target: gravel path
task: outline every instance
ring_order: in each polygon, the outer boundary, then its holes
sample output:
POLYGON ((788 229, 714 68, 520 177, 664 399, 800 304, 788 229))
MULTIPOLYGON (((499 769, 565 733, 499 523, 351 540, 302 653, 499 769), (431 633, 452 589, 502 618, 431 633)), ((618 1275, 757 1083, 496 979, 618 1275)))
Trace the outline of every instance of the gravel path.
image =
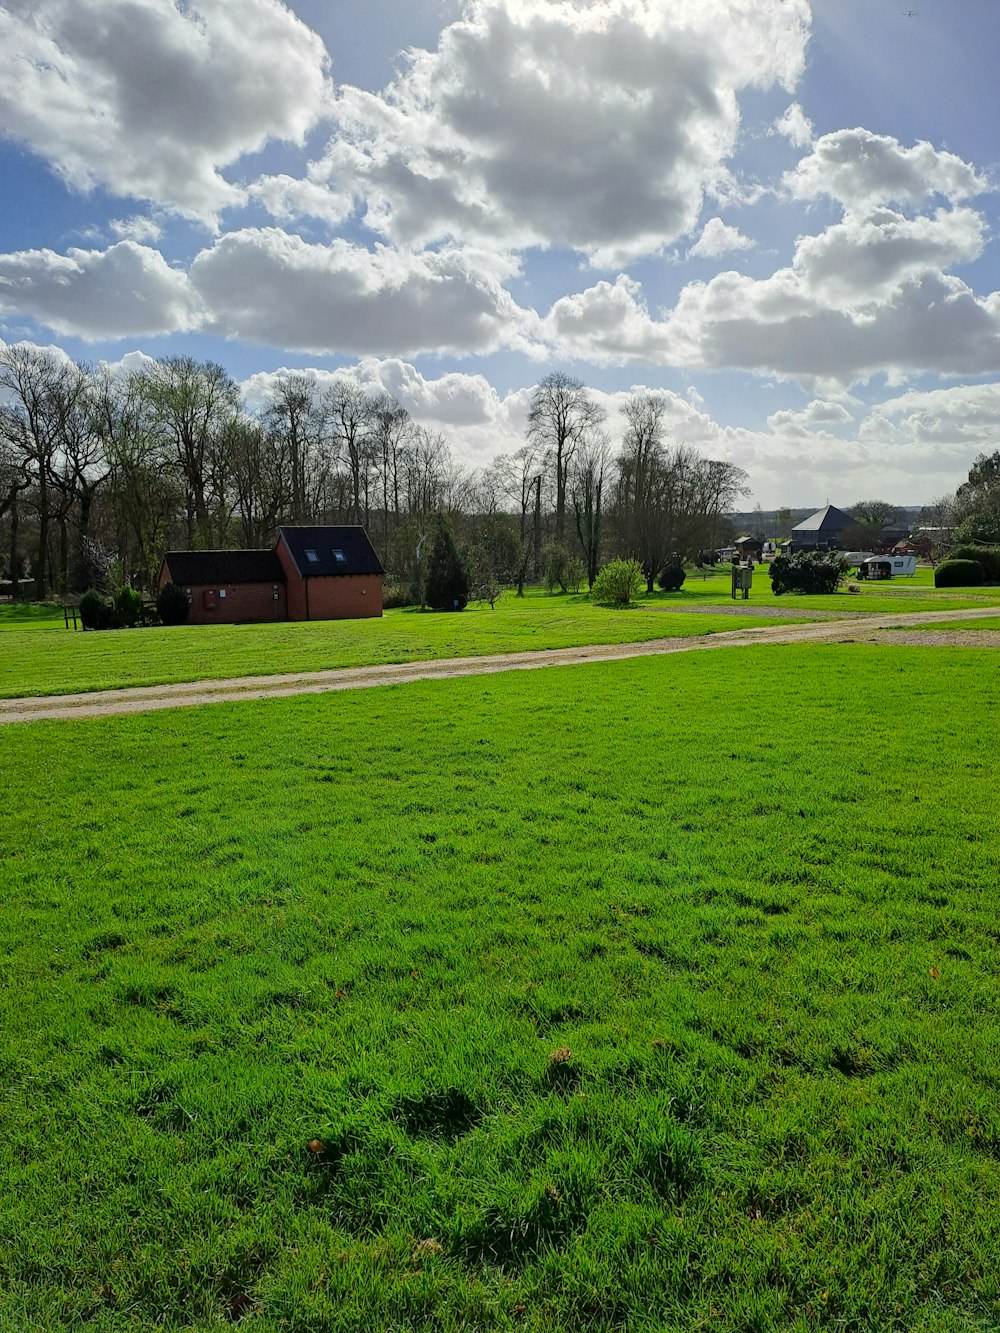
POLYGON ((905 633, 907 626, 997 617, 997 609, 993 606, 962 611, 936 611, 863 616, 816 623, 739 629, 711 634, 614 645, 595 645, 490 656, 458 658, 317 672, 193 682, 49 697, 0 700, 0 724, 48 720, 81 719, 218 703, 321 693, 493 673, 764 644, 858 642, 928 646, 980 646, 1000 649, 1000 631, 952 631, 905 633))

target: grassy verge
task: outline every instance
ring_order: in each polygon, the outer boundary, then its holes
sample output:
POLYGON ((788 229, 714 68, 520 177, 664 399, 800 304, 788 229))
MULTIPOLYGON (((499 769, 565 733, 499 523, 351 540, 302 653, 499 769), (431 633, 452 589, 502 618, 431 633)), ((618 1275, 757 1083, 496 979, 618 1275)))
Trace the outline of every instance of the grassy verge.
POLYGON ((36 725, 0 731, 0 768, 15 799, 0 814, 5 891, 0 901, 0 1018, 4 1033, 0 1138, 0 1326, 22 1333, 85 1321, 100 1333, 209 1328, 239 1318, 260 1333, 318 1330, 628 1330, 988 1329, 1000 1320, 1000 1135, 996 880, 999 688, 975 651, 832 647, 747 650, 740 669, 755 685, 734 709, 728 665, 709 654, 92 722, 36 725))
POLYGON ((155 684, 526 651, 601 643, 638 642, 663 637, 703 634, 759 624, 782 623, 774 618, 745 620, 711 614, 670 616, 647 604, 620 612, 592 606, 585 597, 548 597, 538 594, 522 599, 508 598, 495 609, 473 607, 458 615, 391 610, 380 620, 232 626, 193 626, 69 635, 9 632, 0 636, 0 697, 53 694, 155 684))
POLYGON ((981 619, 969 620, 962 620, 957 618, 953 621, 934 623, 936 624, 915 625, 908 628, 914 631, 946 631, 950 630, 973 631, 1000 631, 1000 618, 985 617, 981 619))

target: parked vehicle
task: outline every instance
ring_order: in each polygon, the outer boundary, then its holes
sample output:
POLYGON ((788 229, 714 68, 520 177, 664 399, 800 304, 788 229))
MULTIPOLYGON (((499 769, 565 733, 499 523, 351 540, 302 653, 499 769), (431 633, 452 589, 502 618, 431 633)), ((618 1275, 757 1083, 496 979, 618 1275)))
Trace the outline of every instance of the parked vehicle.
POLYGON ((869 581, 911 576, 916 573, 917 560, 915 555, 872 556, 862 561, 859 566, 858 578, 869 581))

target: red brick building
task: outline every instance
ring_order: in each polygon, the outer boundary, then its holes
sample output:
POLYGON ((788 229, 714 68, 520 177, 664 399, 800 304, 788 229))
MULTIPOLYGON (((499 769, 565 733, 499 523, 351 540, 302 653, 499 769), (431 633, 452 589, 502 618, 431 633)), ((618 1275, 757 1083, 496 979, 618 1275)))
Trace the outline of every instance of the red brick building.
POLYGON ((280 527, 274 546, 268 550, 168 552, 161 563, 157 585, 173 582, 188 595, 190 624, 318 620, 381 617, 384 570, 364 529, 359 526, 280 527))

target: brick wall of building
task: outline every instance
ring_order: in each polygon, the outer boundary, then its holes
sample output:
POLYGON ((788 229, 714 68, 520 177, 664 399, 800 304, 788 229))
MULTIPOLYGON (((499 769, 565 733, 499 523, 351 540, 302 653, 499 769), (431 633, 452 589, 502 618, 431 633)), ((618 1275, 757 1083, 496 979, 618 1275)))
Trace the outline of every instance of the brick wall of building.
POLYGON ((182 589, 190 594, 189 624, 223 624, 286 621, 287 617, 285 585, 268 583, 202 586, 191 585, 182 589), (276 586, 278 595, 276 600, 273 594, 276 586))
POLYGON ((339 575, 327 577, 313 577, 306 580, 307 618, 311 620, 325 620, 382 617, 382 591, 383 579, 381 575, 339 575))

